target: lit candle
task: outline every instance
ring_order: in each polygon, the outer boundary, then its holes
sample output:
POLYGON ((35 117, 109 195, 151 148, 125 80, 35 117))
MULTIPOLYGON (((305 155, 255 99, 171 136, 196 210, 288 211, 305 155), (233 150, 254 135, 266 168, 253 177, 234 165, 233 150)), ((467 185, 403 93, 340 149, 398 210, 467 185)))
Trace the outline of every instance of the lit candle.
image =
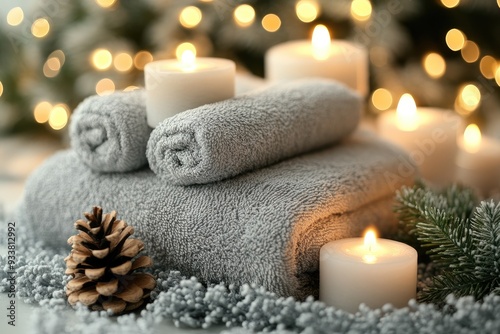
POLYGON ((456 180, 474 188, 483 196, 489 196, 491 191, 496 190, 500 190, 500 142, 491 138, 484 137, 476 124, 469 124, 465 130, 463 135, 458 140, 459 150, 456 161, 457 166, 456 173, 456 180))
POLYGON ((197 58, 192 50, 185 50, 179 60, 173 59, 159 61, 148 63, 145 67, 145 75, 147 120, 150 127, 155 127, 163 120, 180 112, 206 104, 228 99, 234 96, 235 63, 231 60, 216 58, 197 58))
POLYGON ((458 129, 462 121, 460 117, 451 111, 434 108, 417 108, 413 97, 409 94, 404 94, 399 101, 396 111, 389 111, 380 115, 377 121, 378 132, 382 137, 398 145, 407 151, 412 161, 420 170, 421 176, 435 185, 443 186, 453 181, 454 162, 457 151, 456 137, 458 129))
POLYGON ((368 230, 364 238, 352 238, 333 241, 323 246, 320 251, 320 300, 331 306, 353 313, 357 311, 361 302, 372 308, 378 308, 388 303, 398 308, 406 306, 409 300, 416 297, 417 279, 417 253, 415 249, 405 244, 396 241, 376 238, 375 230, 368 230))
POLYGON ((337 40, 331 40, 328 29, 324 25, 319 25, 315 27, 311 41, 307 40, 291 41, 277 45, 269 49, 265 57, 265 69, 267 79, 275 82, 292 80, 307 77, 321 77, 334 79, 359 92, 361 95, 366 96, 368 89, 368 60, 366 51, 362 46, 347 41, 337 40))

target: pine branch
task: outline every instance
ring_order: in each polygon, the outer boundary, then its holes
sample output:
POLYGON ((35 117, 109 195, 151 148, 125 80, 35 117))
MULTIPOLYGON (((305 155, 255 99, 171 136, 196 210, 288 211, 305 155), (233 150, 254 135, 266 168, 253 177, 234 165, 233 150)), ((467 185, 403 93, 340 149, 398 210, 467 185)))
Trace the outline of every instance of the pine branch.
POLYGON ((435 193, 421 185, 412 188, 403 188, 397 195, 397 205, 395 209, 405 229, 416 237, 422 247, 427 248, 427 253, 440 270, 440 274, 434 277, 432 286, 424 290, 420 300, 430 302, 443 302, 446 296, 451 293, 460 296, 472 295, 479 300, 491 292, 500 293, 500 203, 488 202, 482 202, 477 208, 475 198, 471 190, 456 186, 452 186, 442 193, 435 193))

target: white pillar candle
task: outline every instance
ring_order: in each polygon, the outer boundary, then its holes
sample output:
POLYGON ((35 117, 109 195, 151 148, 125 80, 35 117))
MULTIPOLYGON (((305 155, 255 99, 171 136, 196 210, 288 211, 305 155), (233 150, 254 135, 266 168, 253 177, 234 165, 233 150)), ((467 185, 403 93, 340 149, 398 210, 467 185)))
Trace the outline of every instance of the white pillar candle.
POLYGON ((353 313, 357 311, 361 302, 372 308, 378 308, 388 303, 398 308, 406 306, 409 300, 416 298, 417 278, 417 253, 415 249, 405 244, 396 241, 376 238, 374 231, 368 231, 364 238, 352 238, 333 241, 323 246, 320 251, 320 300, 329 305, 353 313))
POLYGON ((389 111, 381 114, 377 120, 377 126, 380 136, 394 143, 406 150, 412 160, 419 169, 422 177, 437 186, 445 186, 453 181, 454 162, 457 151, 456 137, 462 121, 460 117, 451 111, 435 108, 417 108, 415 102, 410 94, 404 94, 400 100, 396 111, 389 111))
POLYGON ((314 29, 312 41, 306 40, 292 41, 279 44, 269 49, 265 57, 265 68, 266 78, 274 82, 285 81, 308 77, 320 77, 334 79, 359 92, 362 96, 366 96, 368 91, 368 59, 366 49, 360 45, 346 41, 338 40, 331 41, 328 30, 325 26, 319 25, 314 29))
POLYGON ((145 67, 145 76, 147 119, 149 126, 155 127, 163 120, 180 112, 207 104, 227 99, 234 96, 235 63, 231 60, 216 58, 196 58, 191 50, 186 50, 180 60, 172 59, 148 63, 145 67))
POLYGON ((483 137, 478 127, 474 124, 469 124, 465 130, 463 136, 458 138, 459 151, 457 155, 456 164, 457 164, 456 177, 458 181, 474 188, 483 196, 489 196, 493 190, 500 190, 500 142, 491 138, 483 137))

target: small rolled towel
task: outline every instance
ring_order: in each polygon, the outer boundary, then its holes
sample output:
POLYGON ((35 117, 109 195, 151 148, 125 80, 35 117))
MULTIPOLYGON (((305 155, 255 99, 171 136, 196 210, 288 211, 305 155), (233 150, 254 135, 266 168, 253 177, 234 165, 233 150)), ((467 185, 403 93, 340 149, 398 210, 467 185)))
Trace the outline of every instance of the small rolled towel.
POLYGON ((340 238, 360 236, 367 225, 374 225, 383 233, 395 228, 397 222, 391 210, 395 190, 404 184, 412 185, 415 169, 410 168, 406 154, 372 136, 357 133, 341 145, 286 160, 280 163, 221 182, 187 187, 180 187, 159 182, 157 176, 147 168, 132 173, 94 173, 78 161, 74 152, 68 151, 57 154, 44 163, 27 181, 24 197, 18 211, 19 225, 27 225, 37 238, 55 247, 67 247, 66 239, 76 232, 72 224, 94 205, 101 205, 105 212, 117 210, 120 218, 132 225, 136 232, 134 236, 144 241, 147 252, 157 264, 167 269, 178 269, 186 275, 194 275, 206 281, 222 281, 236 284, 257 283, 283 296, 303 298, 318 291, 319 248, 325 243, 340 238))
POLYGON ((147 149, 147 156, 151 169, 162 178, 175 185, 203 184, 221 180, 252 170, 269 165, 293 156, 334 143, 352 132, 360 121, 362 103, 358 95, 339 83, 323 79, 309 79, 271 87, 183 112, 165 120, 151 133, 147 149))
POLYGON ((147 142, 152 129, 147 125, 144 89, 130 92, 122 92, 104 96, 93 96, 86 99, 77 107, 71 119, 70 130, 71 145, 82 161, 94 171, 111 172, 125 172, 135 170, 147 164, 146 153, 147 142))

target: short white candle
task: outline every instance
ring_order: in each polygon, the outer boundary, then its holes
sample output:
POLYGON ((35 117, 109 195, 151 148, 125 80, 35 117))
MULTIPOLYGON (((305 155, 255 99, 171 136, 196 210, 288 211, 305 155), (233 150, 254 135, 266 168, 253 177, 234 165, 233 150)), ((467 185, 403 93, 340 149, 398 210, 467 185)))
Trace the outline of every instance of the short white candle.
POLYGON ((331 41, 328 30, 324 25, 319 25, 314 29, 312 41, 308 40, 291 41, 276 45, 268 50, 265 57, 265 68, 266 78, 273 82, 287 81, 307 77, 321 77, 333 79, 343 83, 354 90, 357 90, 362 96, 366 96, 368 89, 368 59, 366 49, 359 45, 347 41, 337 40, 331 41))
POLYGON ((459 150, 456 161, 457 167, 456 180, 474 188, 482 195, 487 196, 494 190, 500 190, 500 142, 496 140, 482 136, 480 130, 476 124, 469 124, 465 130, 463 136, 459 137, 458 142, 459 150))
POLYGON ((192 50, 185 50, 180 60, 172 59, 152 62, 145 65, 145 74, 147 121, 150 127, 156 127, 161 121, 178 113, 187 110, 206 104, 228 99, 234 96, 235 63, 231 60, 216 58, 196 58, 192 50))
POLYGON ((416 298, 417 278, 417 253, 415 249, 405 244, 395 241, 376 238, 374 231, 368 231, 364 238, 352 238, 333 241, 323 246, 320 251, 320 300, 329 305, 353 313, 357 311, 361 302, 372 308, 378 308, 388 303, 398 308, 406 306, 409 300, 416 298))
POLYGON ((456 139, 458 130, 462 121, 460 117, 451 111, 434 108, 417 108, 415 102, 410 94, 403 94, 398 104, 396 111, 389 111, 381 114, 377 120, 377 126, 380 136, 407 150, 411 159, 419 169, 422 177, 435 185, 443 186, 453 182, 454 161, 457 153, 456 139))

